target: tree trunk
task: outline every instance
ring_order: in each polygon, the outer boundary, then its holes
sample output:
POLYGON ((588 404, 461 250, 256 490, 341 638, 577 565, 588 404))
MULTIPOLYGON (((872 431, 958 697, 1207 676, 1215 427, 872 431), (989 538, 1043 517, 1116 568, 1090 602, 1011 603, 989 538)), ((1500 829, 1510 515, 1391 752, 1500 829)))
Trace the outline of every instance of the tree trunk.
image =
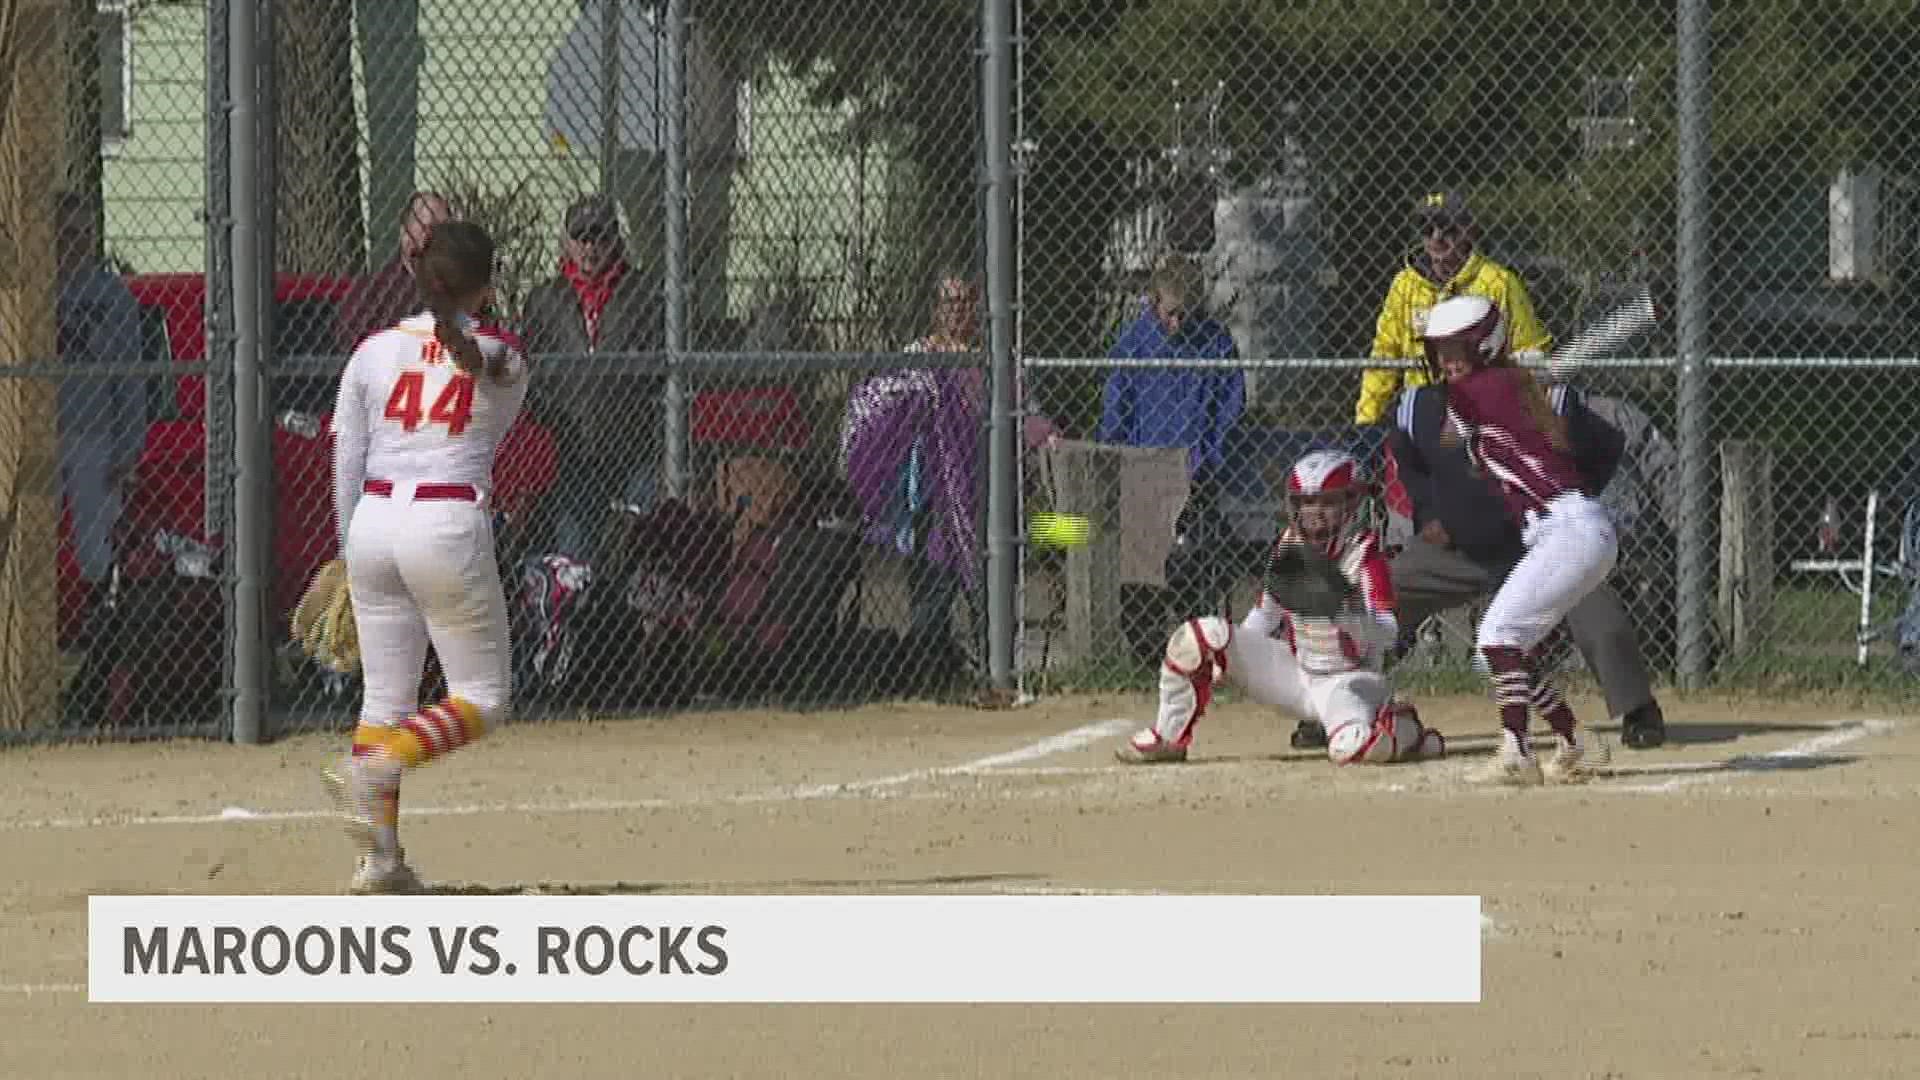
POLYGON ((281 272, 315 274, 357 274, 366 266, 366 231, 362 208, 357 130, 353 92, 352 45, 353 0, 281 0, 276 9, 275 88, 277 96, 276 148, 277 268, 281 272))
MULTIPOLYGON (((376 244, 390 244, 397 235, 416 183, 416 149, 419 112, 419 76, 426 55, 419 31, 419 0, 357 0, 358 34, 362 58, 367 117, 368 222, 376 244)), ((371 254, 375 267, 383 261, 384 248, 371 254)))
MULTIPOLYGON (((105 230, 104 221, 102 138, 102 89, 97 20, 98 0, 65 0, 67 60, 66 154, 61 188, 85 198, 94 227, 93 235, 104 245, 105 230)), ((104 258, 104 246, 91 254, 104 258)))
MULTIPOLYGON (((63 152, 66 57, 59 34, 66 0, 0 0, 0 365, 50 361, 56 354, 54 287, 54 193, 63 152)), ((0 378, 0 727, 17 729, 58 717, 60 687, 55 566, 57 513, 54 490, 56 383, 46 378, 0 378)))

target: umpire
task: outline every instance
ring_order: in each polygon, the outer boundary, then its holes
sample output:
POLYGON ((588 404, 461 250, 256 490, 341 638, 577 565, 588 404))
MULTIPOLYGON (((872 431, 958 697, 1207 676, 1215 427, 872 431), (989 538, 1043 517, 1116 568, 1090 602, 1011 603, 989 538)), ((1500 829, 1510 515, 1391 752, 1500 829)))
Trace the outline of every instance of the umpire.
MULTIPOLYGON (((1526 551, 1519 531, 1486 478, 1474 472, 1462 443, 1442 444, 1445 404, 1439 388, 1424 384, 1402 392, 1389 437, 1401 480, 1413 505, 1414 534, 1392 558, 1391 566, 1402 634, 1412 634, 1429 616, 1491 594, 1526 551)), ((1665 741, 1664 717, 1653 692, 1633 624, 1612 587, 1603 583, 1567 614, 1565 628, 1600 683, 1610 714, 1621 723, 1621 741, 1632 748, 1655 748, 1665 741)), ((1573 387, 1557 384, 1548 394, 1555 410, 1567 418, 1577 460, 1598 494, 1622 458, 1623 434, 1589 410, 1573 387)), ((1295 732, 1296 746, 1314 733, 1295 732)))

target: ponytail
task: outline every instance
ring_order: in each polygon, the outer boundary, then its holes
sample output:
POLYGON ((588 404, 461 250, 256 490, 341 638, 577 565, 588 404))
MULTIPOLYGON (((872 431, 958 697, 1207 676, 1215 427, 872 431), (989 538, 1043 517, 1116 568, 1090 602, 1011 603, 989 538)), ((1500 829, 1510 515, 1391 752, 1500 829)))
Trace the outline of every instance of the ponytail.
POLYGON ((1521 381, 1523 397, 1535 422, 1554 448, 1564 453, 1572 453, 1572 445, 1566 420, 1554 411, 1547 392, 1533 372, 1516 366, 1516 380, 1521 381))
POLYGON ((476 340, 463 331, 460 324, 461 315, 440 280, 436 278, 424 282, 431 313, 435 320, 435 336, 442 346, 451 354, 458 369, 469 374, 476 374, 484 369, 487 376, 498 381, 505 376, 505 356, 487 357, 476 340))
POLYGON ((471 375, 483 371, 497 382, 507 379, 507 357, 498 349, 490 358, 475 339, 466 333, 460 302, 485 288, 494 272, 495 247, 491 238, 479 225, 453 220, 435 226, 418 262, 417 280, 435 321, 435 338, 451 354, 458 369, 471 375))

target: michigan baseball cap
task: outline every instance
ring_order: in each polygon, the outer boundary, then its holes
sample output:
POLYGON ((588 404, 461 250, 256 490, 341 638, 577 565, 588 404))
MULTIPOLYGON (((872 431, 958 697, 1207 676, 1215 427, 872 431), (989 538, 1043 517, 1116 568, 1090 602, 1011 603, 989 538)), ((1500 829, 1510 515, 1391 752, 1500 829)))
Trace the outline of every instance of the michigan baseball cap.
POLYGON ((1474 221, 1473 215, 1462 193, 1450 190, 1430 193, 1422 197, 1416 205, 1415 212, 1416 222, 1422 225, 1433 224, 1472 225, 1474 221))

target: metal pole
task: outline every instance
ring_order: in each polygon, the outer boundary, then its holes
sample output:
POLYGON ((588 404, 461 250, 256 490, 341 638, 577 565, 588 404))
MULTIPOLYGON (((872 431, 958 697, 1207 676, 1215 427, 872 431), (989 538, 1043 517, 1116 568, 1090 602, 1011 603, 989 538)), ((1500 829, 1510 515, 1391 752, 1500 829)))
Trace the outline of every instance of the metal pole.
POLYGON ((1857 634, 1857 666, 1866 667, 1871 635, 1871 615, 1873 588, 1876 575, 1876 565, 1874 544, 1879 492, 1875 490, 1869 493, 1867 505, 1862 555, 1862 583, 1857 634))
POLYGON ((205 210, 205 271, 207 284, 204 320, 204 349, 209 368, 202 378, 205 449, 203 528, 208 535, 227 535, 231 481, 227 465, 230 453, 230 381, 233 326, 231 289, 232 268, 229 256, 232 241, 230 119, 234 104, 230 89, 231 46, 229 0, 210 0, 207 12, 207 68, 205 210))
POLYGON ((234 500, 232 625, 234 664, 233 739, 240 744, 261 743, 265 710, 264 620, 261 590, 265 537, 255 529, 264 495, 256 434, 260 424, 261 307, 258 237, 262 202, 256 169, 262 131, 272 127, 260 124, 259 109, 272 107, 258 94, 258 12, 266 5, 243 1, 229 4, 229 98, 232 106, 229 140, 232 224, 230 264, 235 337, 233 348, 234 500))
POLYGON ((1013 347, 1015 253, 1012 228, 1011 107, 1012 41, 1011 0, 981 0, 981 27, 985 57, 982 129, 985 151, 986 280, 991 394, 989 445, 987 596, 989 675, 994 690, 1012 690, 1016 679, 1014 650, 1018 635, 1016 600, 1020 554, 1019 512, 1017 360, 1013 347))
POLYGON ((688 208, 686 130, 687 98, 685 67, 687 24, 687 0, 667 0, 664 110, 666 123, 664 178, 665 242, 665 347, 669 369, 663 398, 666 478, 670 497, 685 498, 687 486, 686 378, 680 362, 687 349, 688 208))
POLYGON ((600 110, 601 120, 599 178, 600 192, 610 198, 615 192, 616 155, 619 135, 618 108, 621 75, 619 30, 622 0, 601 0, 601 95, 600 110))
POLYGON ((1708 557, 1711 526, 1710 483, 1709 325, 1710 301, 1708 279, 1710 145, 1709 140, 1709 0, 1678 0, 1678 219, 1676 316, 1679 358, 1678 409, 1682 497, 1678 539, 1678 676, 1682 687, 1698 686, 1706 676, 1710 643, 1708 557))

